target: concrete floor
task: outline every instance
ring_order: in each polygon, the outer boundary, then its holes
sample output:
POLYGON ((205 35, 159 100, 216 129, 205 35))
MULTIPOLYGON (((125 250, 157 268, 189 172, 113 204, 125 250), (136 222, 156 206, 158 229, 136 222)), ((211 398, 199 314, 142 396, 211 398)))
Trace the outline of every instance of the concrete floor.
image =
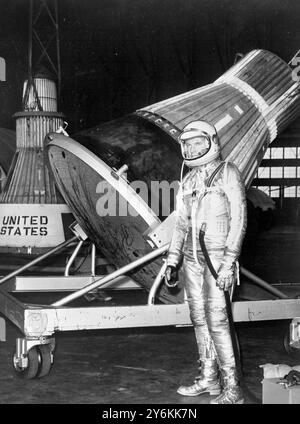
MULTIPOLYGON (((7 322, 7 343, 0 343, 0 404, 160 404, 202 404, 209 403, 210 398, 207 394, 190 399, 176 394, 178 385, 191 383, 197 373, 197 355, 193 327, 177 328, 171 327, 92 331, 57 333, 54 364, 49 375, 41 379, 33 380, 24 380, 16 376, 12 366, 12 356, 15 350, 15 339, 22 336, 16 327, 7 322)), ((240 323, 235 326, 239 337, 245 383, 261 403, 263 371, 259 366, 266 363, 294 365, 300 365, 300 355, 296 358, 289 356, 283 348, 283 336, 289 325, 289 321, 278 320, 274 321, 240 323)), ((267 232, 258 247, 255 263, 260 267, 258 274, 264 278, 268 277, 268 271, 274 278, 273 283, 287 281, 299 284, 299 263, 298 256, 300 238, 292 232, 287 233, 279 246, 277 232, 267 232), (287 252, 287 256, 279 255, 280 251, 287 252), (277 251, 272 250, 276 243, 277 251), (280 278, 287 275, 286 279, 280 278)), ((22 300, 32 303, 49 304, 56 299, 39 299, 27 293, 22 300)), ((246 404, 256 403, 246 392, 246 404)), ((257 288, 252 286, 250 296, 258 296, 257 288)), ((259 293, 259 298, 270 298, 264 293, 259 293)))
MULTIPOLYGON (((55 353, 55 362, 49 375, 41 379, 33 380, 25 380, 16 376, 12 367, 11 360, 15 345, 15 338, 21 335, 13 325, 7 324, 7 342, 0 344, 0 404, 15 404, 147 404, 196 404, 209 403, 210 398, 207 394, 189 399, 176 394, 178 385, 192 382, 197 371, 196 366, 197 355, 193 331, 192 327, 178 328, 171 327, 73 332, 58 333, 56 337, 57 345, 55 353)), ((282 345, 283 335, 288 325, 288 321, 267 321, 263 322, 236 324, 243 360, 244 380, 248 387, 261 402, 263 373, 259 365, 267 363, 283 363, 291 366, 299 364, 300 360, 294 359, 285 352, 282 345)), ((246 394, 246 404, 256 403, 246 394)))

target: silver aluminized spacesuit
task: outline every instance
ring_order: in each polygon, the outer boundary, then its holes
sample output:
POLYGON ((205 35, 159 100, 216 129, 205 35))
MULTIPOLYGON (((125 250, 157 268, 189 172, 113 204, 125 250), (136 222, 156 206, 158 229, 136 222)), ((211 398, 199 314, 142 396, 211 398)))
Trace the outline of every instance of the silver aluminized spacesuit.
POLYGON ((232 163, 222 162, 220 158, 220 150, 217 133, 212 125, 204 121, 193 121, 186 126, 179 138, 185 163, 189 166, 190 170, 181 183, 177 198, 176 221, 167 258, 166 281, 170 280, 171 271, 179 265, 183 255, 183 267, 187 297, 192 322, 194 326, 201 367, 200 375, 192 386, 180 386, 178 393, 187 396, 194 396, 207 392, 218 395, 211 403, 243 403, 243 395, 238 381, 224 293, 234 282, 236 275, 236 265, 246 227, 246 206, 244 186, 237 168, 232 163), (217 281, 211 274, 199 244, 199 233, 202 223, 206 223, 205 244, 212 263, 218 274, 217 281), (223 381, 223 392, 220 385, 219 370, 223 381))

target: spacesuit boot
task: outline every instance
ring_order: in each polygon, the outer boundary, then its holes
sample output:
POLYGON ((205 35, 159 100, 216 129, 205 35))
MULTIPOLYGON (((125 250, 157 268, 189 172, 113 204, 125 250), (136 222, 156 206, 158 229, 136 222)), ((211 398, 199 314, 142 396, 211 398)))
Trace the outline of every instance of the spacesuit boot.
POLYGON ((235 368, 228 368, 222 370, 223 384, 223 390, 221 394, 215 398, 210 401, 211 404, 243 404, 244 400, 243 393, 238 381, 236 370, 235 368))
POLYGON ((186 396, 196 396, 200 395, 204 393, 208 393, 211 395, 217 395, 221 393, 221 387, 219 381, 218 374, 218 370, 217 363, 215 359, 206 359, 201 362, 201 369, 200 374, 195 380, 193 384, 189 386, 180 386, 177 391, 177 393, 186 396))

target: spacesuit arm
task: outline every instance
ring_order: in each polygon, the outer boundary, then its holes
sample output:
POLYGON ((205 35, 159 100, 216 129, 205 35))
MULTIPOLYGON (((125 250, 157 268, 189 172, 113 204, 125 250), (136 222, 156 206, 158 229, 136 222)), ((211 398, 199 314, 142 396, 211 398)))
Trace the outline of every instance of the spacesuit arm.
POLYGON ((241 248, 244 236, 246 231, 247 219, 245 188, 239 171, 236 166, 231 163, 228 163, 225 168, 224 173, 224 191, 227 198, 229 218, 229 230, 225 246, 224 255, 221 267, 226 268, 231 268, 240 255, 241 248))
POLYGON ((176 216, 175 223, 171 240, 167 257, 167 266, 177 267, 181 259, 182 255, 182 251, 188 227, 188 215, 186 206, 183 199, 181 188, 179 189, 176 200, 176 216))

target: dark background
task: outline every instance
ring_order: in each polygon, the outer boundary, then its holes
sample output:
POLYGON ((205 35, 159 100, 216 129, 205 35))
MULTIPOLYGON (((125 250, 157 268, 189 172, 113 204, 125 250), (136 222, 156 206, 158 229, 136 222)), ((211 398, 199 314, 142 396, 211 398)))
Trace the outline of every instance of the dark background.
MULTIPOLYGON (((116 118, 144 106, 213 81, 234 63, 236 52, 245 53, 255 48, 267 49, 277 54, 288 62, 300 47, 300 35, 299 28, 300 0, 58 0, 62 78, 62 87, 59 110, 64 112, 69 123, 70 133, 116 118)), ((23 80, 27 77, 28 46, 28 22, 29 0, 0 0, 0 56, 5 58, 7 66, 7 81, 0 84, 0 126, 15 129, 15 124, 12 114, 21 109, 23 80)), ((43 31, 42 23, 39 30, 43 31)), ((45 24, 44 30, 49 30, 45 24)))

